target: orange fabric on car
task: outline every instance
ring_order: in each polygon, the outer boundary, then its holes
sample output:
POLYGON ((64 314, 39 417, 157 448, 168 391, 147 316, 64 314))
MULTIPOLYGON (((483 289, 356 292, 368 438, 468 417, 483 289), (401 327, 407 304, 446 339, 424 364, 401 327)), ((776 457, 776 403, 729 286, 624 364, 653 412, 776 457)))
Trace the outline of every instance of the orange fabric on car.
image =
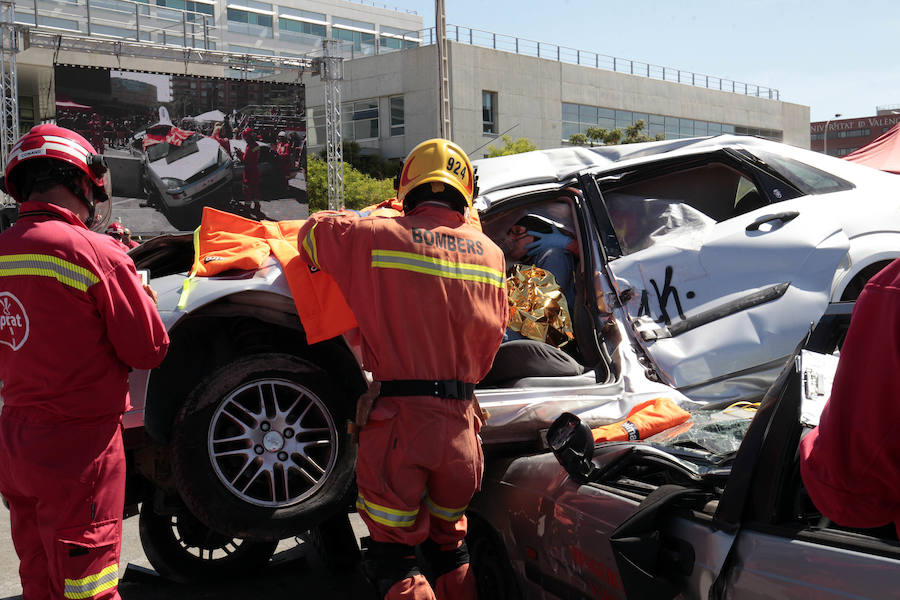
POLYGON ((299 257, 297 235, 304 220, 268 221, 256 221, 204 206, 202 221, 196 237, 196 253, 191 275, 210 276, 232 269, 248 270, 258 268, 271 253, 281 264, 309 343, 314 343, 334 337, 356 327, 356 320, 343 295, 329 274, 309 268, 299 257))
POLYGON ((624 420, 592 429, 594 442, 636 440, 645 439, 657 433, 684 422, 690 418, 690 414, 678 406, 670 398, 660 397, 641 403, 633 407, 624 420))

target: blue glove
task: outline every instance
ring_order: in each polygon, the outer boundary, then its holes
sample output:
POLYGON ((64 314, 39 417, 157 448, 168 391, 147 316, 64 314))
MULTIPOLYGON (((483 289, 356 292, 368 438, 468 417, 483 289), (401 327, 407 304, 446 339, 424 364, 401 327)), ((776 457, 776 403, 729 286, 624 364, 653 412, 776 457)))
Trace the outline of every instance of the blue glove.
POLYGON ((351 212, 355 213, 360 217, 365 217, 370 215, 369 211, 361 211, 353 209, 345 209, 351 212))
POLYGON ((558 248, 565 248, 573 239, 560 231, 555 225, 551 225, 552 229, 552 233, 543 233, 530 230, 526 231, 526 235, 534 236, 537 239, 526 246, 529 256, 535 256, 541 254, 551 249, 558 248))

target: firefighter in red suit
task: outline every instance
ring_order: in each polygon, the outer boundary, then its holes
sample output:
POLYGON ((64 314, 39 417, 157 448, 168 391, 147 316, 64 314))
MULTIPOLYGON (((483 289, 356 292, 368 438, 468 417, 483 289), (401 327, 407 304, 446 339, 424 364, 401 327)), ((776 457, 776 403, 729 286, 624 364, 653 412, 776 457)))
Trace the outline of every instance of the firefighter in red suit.
POLYGON ((372 374, 381 391, 360 434, 357 467, 357 510, 367 525, 372 541, 366 552, 365 570, 385 598, 465 600, 477 597, 464 539, 467 528, 465 509, 481 481, 483 457, 477 434, 481 423, 473 403, 473 387, 488 371, 505 330, 508 313, 502 251, 480 230, 466 223, 465 214, 473 210, 474 180, 471 164, 462 149, 448 140, 436 139, 420 143, 407 157, 399 178, 398 193, 406 214, 395 218, 361 216, 352 211, 316 213, 299 230, 300 256, 311 266, 332 274, 356 316, 363 341, 363 364, 372 374), (436 579, 434 589, 421 573, 414 549, 418 544, 436 579))
POLYGON ((91 142, 94 146, 99 154, 103 154, 105 149, 103 123, 97 113, 94 113, 88 125, 91 138, 91 142))
POLYGON ((818 426, 803 438, 800 446, 802 479, 812 501, 825 517, 843 527, 874 528, 893 522, 900 533, 900 438, 896 433, 900 415, 898 375, 900 364, 900 260, 896 260, 867 282, 855 305, 846 338, 842 346, 830 397, 821 415, 818 426))
POLYGON ((140 283, 133 263, 116 240, 88 229, 95 216, 95 203, 109 199, 109 177, 103 160, 80 134, 48 123, 36 127, 16 142, 9 154, 4 181, 7 192, 20 204, 18 222, 0 236, 0 377, 4 404, 0 416, 0 492, 9 504, 12 539, 20 561, 19 571, 25 600, 73 598, 116 599, 125 486, 125 461, 121 427, 122 413, 128 409, 128 373, 131 368, 148 369, 159 365, 168 347, 168 338, 155 306, 155 292, 140 283))
POLYGON ((283 179, 285 188, 287 189, 291 174, 291 161, 292 147, 286 132, 280 131, 277 137, 275 151, 279 159, 279 164, 283 179))
POLYGON ((244 200, 252 203, 251 210, 261 210, 260 200, 259 181, 259 163, 260 147, 256 140, 254 132, 249 128, 245 128, 241 134, 242 139, 246 142, 246 146, 242 156, 242 161, 244 166, 243 177, 243 184, 244 200))

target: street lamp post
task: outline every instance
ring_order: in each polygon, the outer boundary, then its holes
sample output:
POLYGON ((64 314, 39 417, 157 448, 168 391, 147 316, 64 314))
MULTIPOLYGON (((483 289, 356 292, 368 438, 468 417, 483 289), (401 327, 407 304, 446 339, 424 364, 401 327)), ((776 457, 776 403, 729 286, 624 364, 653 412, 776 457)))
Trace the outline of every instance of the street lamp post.
POLYGON ((834 117, 830 118, 826 122, 825 127, 823 135, 823 154, 827 155, 827 139, 828 127, 832 119, 841 117, 843 115, 840 113, 835 113, 834 117))

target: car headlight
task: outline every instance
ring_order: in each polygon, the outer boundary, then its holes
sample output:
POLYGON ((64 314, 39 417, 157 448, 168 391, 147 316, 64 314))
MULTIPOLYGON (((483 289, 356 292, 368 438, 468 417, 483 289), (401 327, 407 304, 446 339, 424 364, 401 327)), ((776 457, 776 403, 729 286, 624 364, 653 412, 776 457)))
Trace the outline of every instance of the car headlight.
POLYGON ((184 183, 181 179, 165 177, 160 179, 168 190, 173 190, 184 186, 184 183))

